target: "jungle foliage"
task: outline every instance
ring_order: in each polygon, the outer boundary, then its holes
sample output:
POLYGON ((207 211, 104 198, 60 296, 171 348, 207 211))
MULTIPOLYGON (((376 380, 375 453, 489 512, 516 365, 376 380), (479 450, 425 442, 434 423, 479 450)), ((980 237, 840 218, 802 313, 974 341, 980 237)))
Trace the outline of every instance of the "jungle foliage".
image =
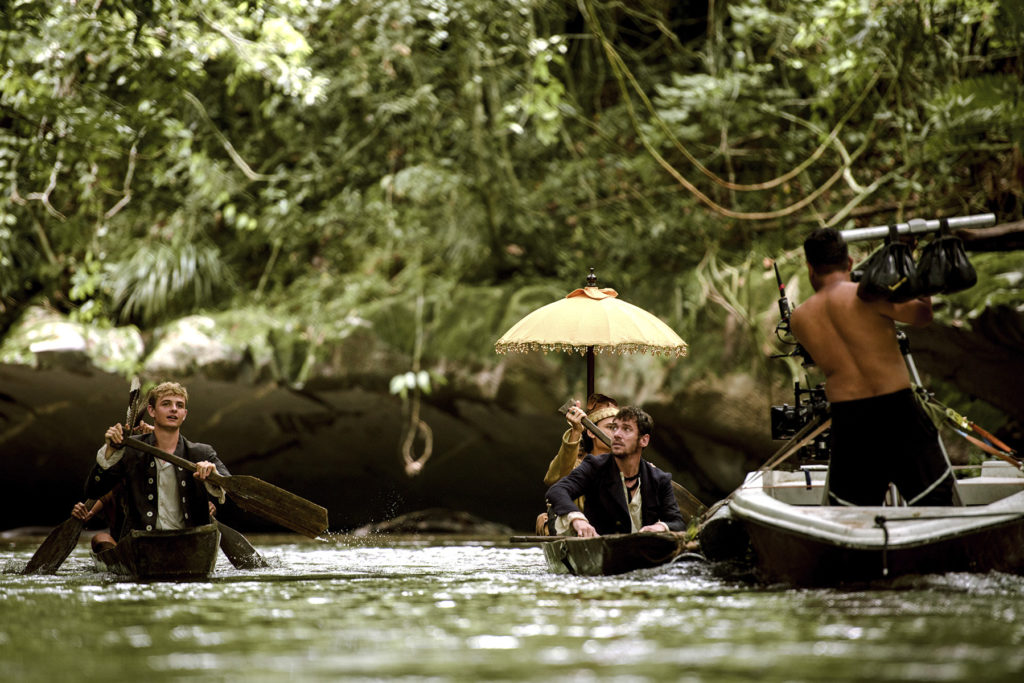
MULTIPOLYGON (((493 362, 493 340, 524 313, 582 284, 589 266, 624 298, 662 316, 690 343, 692 357, 669 380, 677 386, 698 374, 738 367, 761 373, 776 317, 771 259, 779 259, 793 299, 799 299, 802 236, 815 225, 855 226, 994 211, 1002 222, 1021 219, 1024 208, 1024 9, 1018 0, 829 0, 825 2, 615 0, 203 0, 6 0, 0 23, 0 337, 28 306, 41 303, 99 325, 135 324, 146 332, 184 313, 242 311, 299 334, 320 355, 358 326, 370 325, 381 339, 421 361, 493 362)), ((992 297, 1010 300, 1019 293, 1020 277, 994 277, 1023 268, 1000 258, 978 258, 983 280, 993 283, 955 309, 965 316, 992 297)))

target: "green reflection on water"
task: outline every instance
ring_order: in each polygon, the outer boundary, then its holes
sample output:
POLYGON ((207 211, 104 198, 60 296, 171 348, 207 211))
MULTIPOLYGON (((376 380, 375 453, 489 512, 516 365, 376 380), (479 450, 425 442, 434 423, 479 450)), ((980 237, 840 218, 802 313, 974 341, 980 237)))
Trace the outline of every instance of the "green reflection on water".
MULTIPOLYGON (((1019 577, 957 575, 932 578, 889 591, 804 591, 764 588, 718 579, 702 564, 691 562, 619 577, 579 578, 549 575, 540 550, 493 544, 428 544, 392 540, 358 545, 348 541, 320 544, 270 537, 254 541, 275 566, 268 570, 238 572, 222 559, 209 582, 133 584, 92 572, 85 548, 79 547, 57 577, 0 576, 0 667, 5 681, 332 680, 577 680, 826 681, 1017 680, 1024 669, 1024 629, 1018 618, 1024 584, 1019 577)), ((0 551, 0 566, 16 568, 27 560, 36 546, 22 543, 0 551)))

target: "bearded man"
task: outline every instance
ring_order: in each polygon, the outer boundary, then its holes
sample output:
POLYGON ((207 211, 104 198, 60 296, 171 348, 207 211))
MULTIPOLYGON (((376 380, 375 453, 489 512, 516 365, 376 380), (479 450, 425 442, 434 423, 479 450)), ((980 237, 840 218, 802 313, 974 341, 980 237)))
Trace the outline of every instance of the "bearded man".
POLYGON ((643 450, 650 442, 653 430, 653 421, 647 413, 633 406, 627 406, 619 409, 611 426, 612 452, 597 456, 588 454, 575 469, 548 489, 546 497, 555 518, 555 530, 557 534, 593 537, 605 534, 675 531, 685 530, 686 526, 672 490, 672 476, 642 458, 643 450), (586 515, 575 505, 574 500, 582 496, 586 497, 586 515))

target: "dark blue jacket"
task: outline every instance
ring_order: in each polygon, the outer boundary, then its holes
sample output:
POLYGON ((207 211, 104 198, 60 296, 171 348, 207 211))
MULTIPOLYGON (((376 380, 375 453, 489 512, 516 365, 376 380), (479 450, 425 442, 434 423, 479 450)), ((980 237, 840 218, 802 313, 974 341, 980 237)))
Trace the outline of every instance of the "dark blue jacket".
MULTIPOLYGON (((158 494, 156 457, 127 446, 122 458, 106 470, 96 464, 90 473, 85 488, 86 498, 97 499, 110 490, 120 481, 124 481, 124 487, 120 494, 126 518, 123 530, 151 530, 156 528, 158 494)), ((203 482, 193 478, 193 472, 174 465, 173 469, 177 482, 177 489, 183 500, 182 507, 187 528, 211 523, 208 504, 210 498, 203 482)), ((221 462, 213 448, 207 444, 190 442, 180 435, 175 454, 192 462, 208 461, 214 464, 221 475, 229 475, 226 466, 221 462)), ((155 446, 155 437, 150 433, 137 438, 155 446)))
MULTIPOLYGON (((553 514, 560 516, 579 510, 573 501, 580 496, 585 496, 585 515, 592 526, 602 535, 631 532, 631 524, 619 469, 612 454, 607 453, 597 456, 589 455, 568 475, 549 488, 546 497, 553 514)), ((667 523, 671 531, 684 531, 687 526, 681 514, 673 492, 671 475, 661 470, 646 460, 641 460, 639 469, 640 481, 642 527, 659 521, 667 523)))

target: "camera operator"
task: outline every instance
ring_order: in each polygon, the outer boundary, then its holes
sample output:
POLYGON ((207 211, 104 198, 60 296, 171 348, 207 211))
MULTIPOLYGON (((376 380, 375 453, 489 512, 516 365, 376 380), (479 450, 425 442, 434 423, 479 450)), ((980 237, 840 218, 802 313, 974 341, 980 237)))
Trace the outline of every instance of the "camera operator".
POLYGON ((858 285, 851 280, 852 260, 841 234, 833 228, 818 228, 804 242, 809 278, 815 293, 791 313, 791 331, 825 375, 825 389, 831 412, 831 457, 828 482, 830 503, 845 505, 882 505, 890 482, 895 483, 907 504, 953 505, 957 499, 952 471, 939 443, 936 428, 916 400, 896 336, 895 321, 923 327, 932 321, 931 298, 923 297, 902 304, 882 300, 867 302, 857 296, 858 285))

